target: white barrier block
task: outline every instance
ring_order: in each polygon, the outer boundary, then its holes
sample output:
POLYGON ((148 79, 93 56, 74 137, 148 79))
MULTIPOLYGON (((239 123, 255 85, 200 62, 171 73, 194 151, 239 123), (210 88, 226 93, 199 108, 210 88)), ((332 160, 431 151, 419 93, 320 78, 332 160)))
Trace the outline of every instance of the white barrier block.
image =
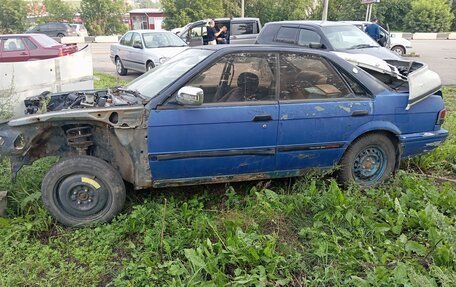
POLYGON ((448 37, 448 39, 452 40, 456 40, 456 33, 450 33, 448 37))
POLYGON ((403 33, 401 32, 392 32, 390 33, 393 38, 401 38, 403 37, 403 33))
POLYGON ((92 89, 93 87, 93 68, 91 50, 88 47, 77 52, 67 56, 60 57, 42 60, 23 62, 0 63, 0 96, 1 94, 0 103, 11 107, 15 117, 23 116, 25 108, 23 101, 26 97, 34 96, 38 95, 44 91, 58 92, 62 91, 92 89))
POLYGON ((413 35, 413 39, 416 40, 436 40, 437 38, 437 33, 414 33, 413 35))
POLYGON ((117 43, 118 41, 118 36, 116 35, 112 35, 114 36, 96 36, 94 42, 99 43, 117 43))
POLYGON ((85 41, 84 37, 62 37, 61 39, 61 43, 63 44, 80 43, 85 43, 85 41))

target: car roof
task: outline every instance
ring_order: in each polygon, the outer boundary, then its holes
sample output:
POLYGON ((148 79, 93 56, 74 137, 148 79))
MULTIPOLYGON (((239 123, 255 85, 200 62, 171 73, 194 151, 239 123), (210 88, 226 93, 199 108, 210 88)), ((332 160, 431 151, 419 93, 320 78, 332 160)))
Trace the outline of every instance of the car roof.
POLYGON ((279 21, 266 23, 266 25, 273 25, 290 24, 318 26, 322 27, 333 26, 345 26, 350 25, 349 23, 333 21, 310 20, 309 20, 290 20, 286 21, 279 21))
POLYGON ((4 38, 13 37, 33 37, 35 35, 43 35, 47 36, 45 34, 37 33, 25 33, 21 34, 4 34, 0 35, 0 37, 4 38))

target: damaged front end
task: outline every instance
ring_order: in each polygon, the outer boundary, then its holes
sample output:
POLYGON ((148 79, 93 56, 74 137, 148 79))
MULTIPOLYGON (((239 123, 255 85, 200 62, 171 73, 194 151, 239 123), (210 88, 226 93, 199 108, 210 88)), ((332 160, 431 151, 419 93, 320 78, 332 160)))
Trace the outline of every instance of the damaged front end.
POLYGON ((111 90, 97 90, 57 93, 53 94, 48 92, 28 98, 24 101, 26 108, 26 116, 0 123, 0 156, 10 158, 13 175, 13 179, 24 165, 33 163, 37 159, 49 156, 67 157, 82 155, 90 155, 104 160, 117 169, 124 180, 135 184, 138 188, 150 186, 150 172, 141 167, 147 167, 147 140, 146 136, 147 125, 145 104, 147 99, 135 91, 125 90, 121 88, 116 88, 111 90))
POLYGON ((434 94, 441 89, 441 80, 438 74, 430 70, 426 64, 417 61, 401 60, 383 60, 373 56, 364 54, 352 54, 335 52, 335 54, 356 66, 361 68, 372 75, 395 91, 409 94, 408 100, 407 111, 412 106, 417 103, 434 94))

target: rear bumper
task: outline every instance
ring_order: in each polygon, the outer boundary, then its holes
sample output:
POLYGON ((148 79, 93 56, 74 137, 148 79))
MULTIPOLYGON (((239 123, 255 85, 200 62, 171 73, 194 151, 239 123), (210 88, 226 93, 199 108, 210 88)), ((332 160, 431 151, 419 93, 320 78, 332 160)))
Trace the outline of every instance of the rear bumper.
POLYGON ((441 129, 437 131, 416 133, 410 134, 406 134, 398 136, 400 143, 402 147, 402 158, 413 156, 426 153, 431 151, 442 144, 448 136, 448 130, 441 129))

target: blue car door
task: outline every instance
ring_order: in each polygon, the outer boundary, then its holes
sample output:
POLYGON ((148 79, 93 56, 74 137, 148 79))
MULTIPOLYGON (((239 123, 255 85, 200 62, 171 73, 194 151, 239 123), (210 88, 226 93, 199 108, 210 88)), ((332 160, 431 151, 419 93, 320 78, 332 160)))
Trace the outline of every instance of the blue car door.
POLYGON ((329 167, 336 163, 342 155, 347 142, 355 130, 372 119, 373 107, 373 101, 356 82, 345 76, 336 69, 324 58, 314 55, 283 53, 280 57, 280 102, 277 165, 277 170, 293 170, 311 167, 329 167))
POLYGON ((177 90, 160 108, 151 111, 148 122, 148 148, 151 172, 155 186, 185 183, 189 184, 209 181, 216 182, 218 178, 228 177, 232 181, 242 175, 258 176, 274 170, 277 139, 278 113, 279 114, 275 81, 274 66, 277 62, 275 54, 265 53, 235 53, 226 55, 209 65, 183 86, 200 88, 204 93, 204 103, 199 106, 184 106, 176 103, 177 90))

